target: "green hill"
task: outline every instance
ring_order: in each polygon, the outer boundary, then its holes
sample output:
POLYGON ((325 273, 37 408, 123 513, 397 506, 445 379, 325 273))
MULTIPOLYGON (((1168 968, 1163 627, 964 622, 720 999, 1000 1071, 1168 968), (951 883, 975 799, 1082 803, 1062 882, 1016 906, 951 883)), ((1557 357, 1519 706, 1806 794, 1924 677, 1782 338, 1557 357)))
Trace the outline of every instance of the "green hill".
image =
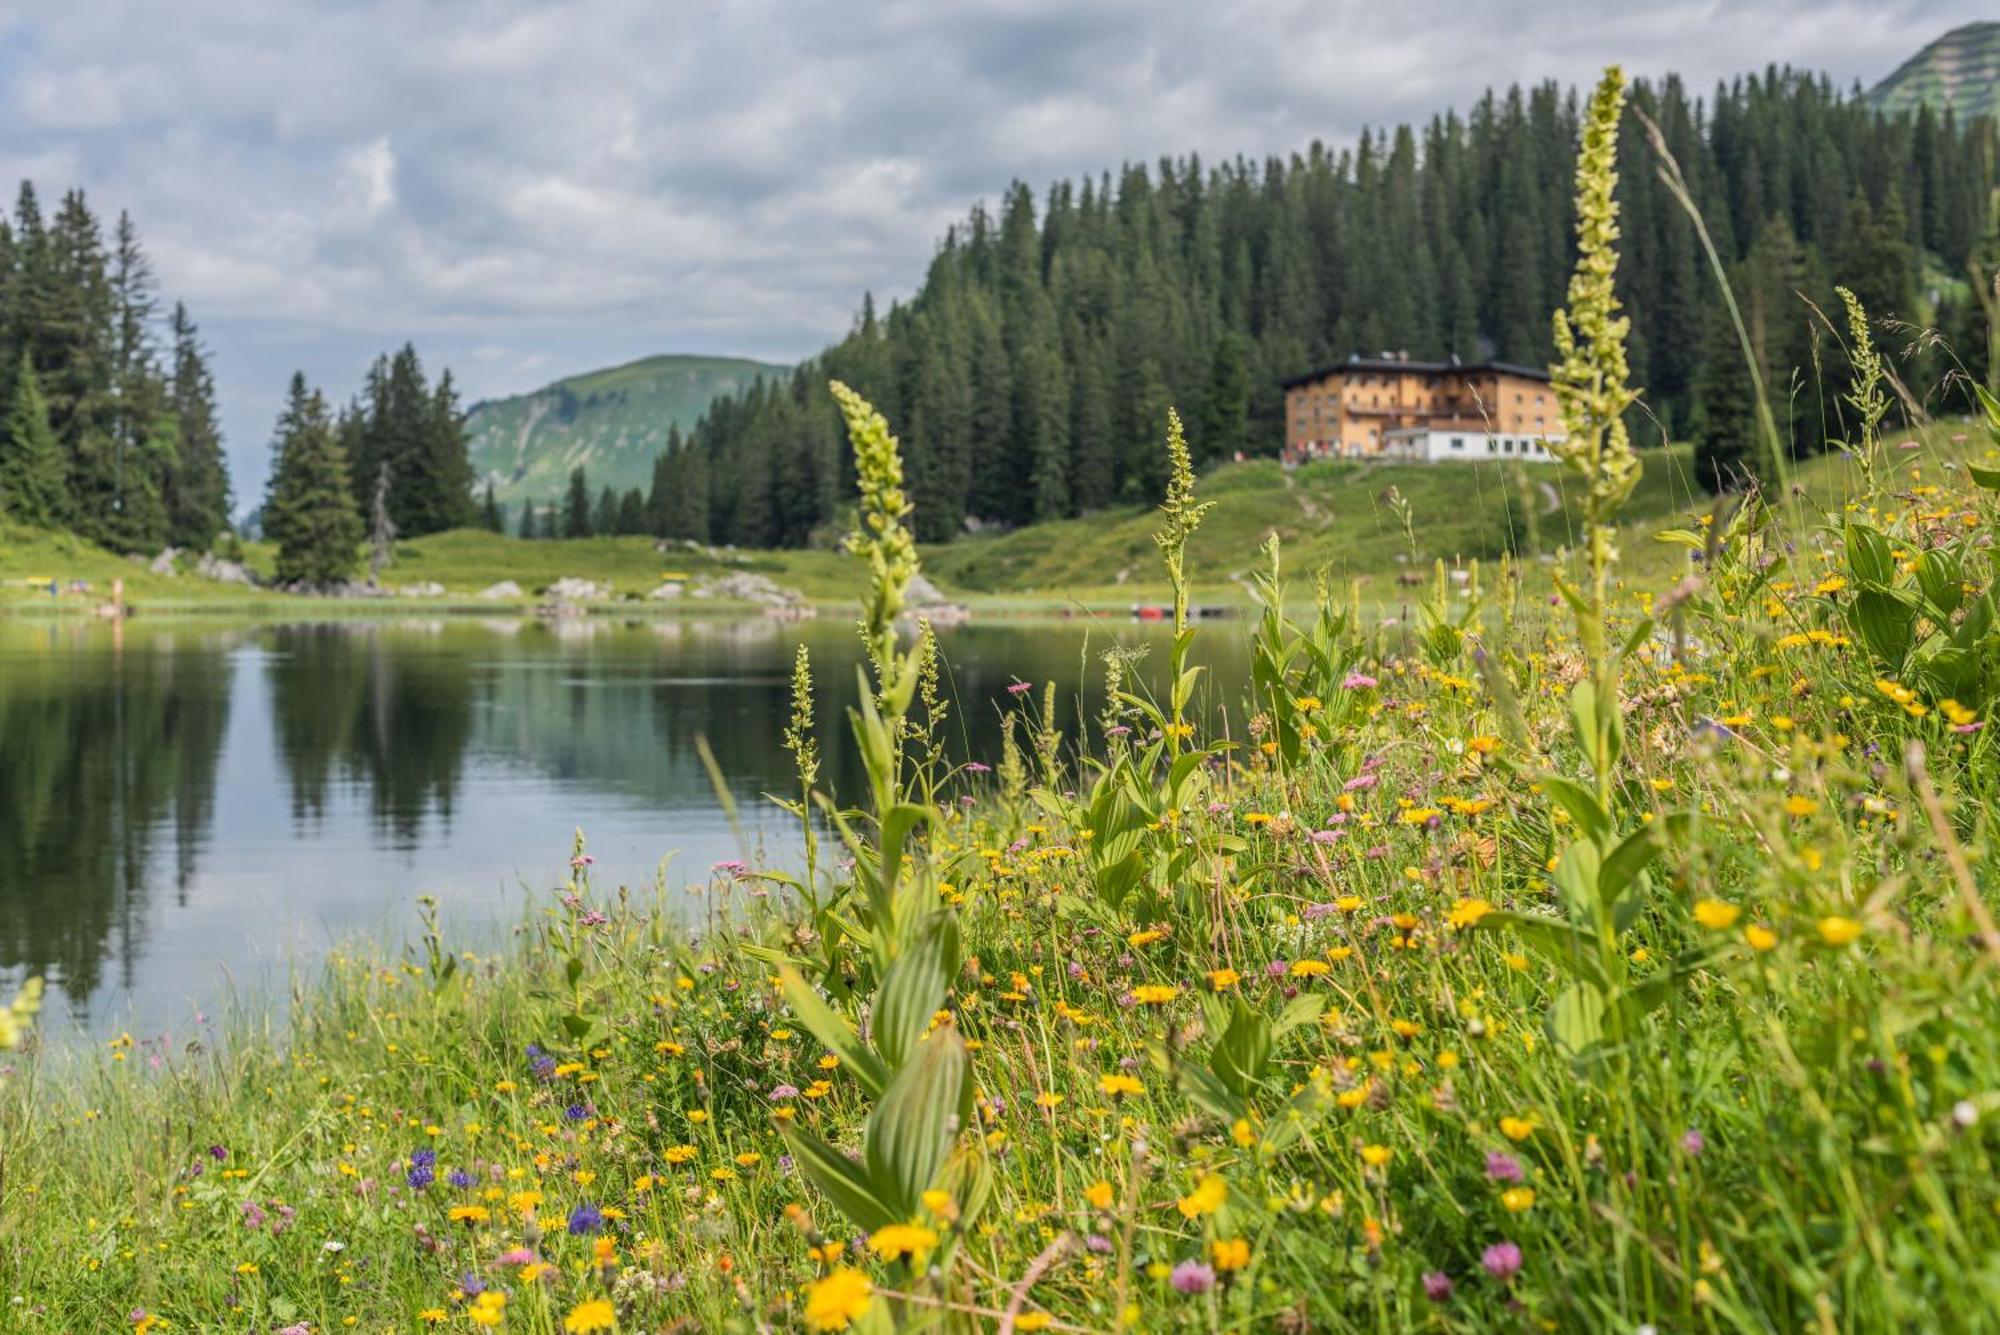
POLYGON ((2000 22, 1987 21, 1968 24, 1952 30, 1930 43, 1869 92, 1868 101, 1883 111, 1913 111, 1924 104, 1939 112, 1949 108, 1961 119, 2000 112, 2000 22))
POLYGON ((471 458, 482 489, 489 478, 502 501, 548 501, 562 494, 572 468, 585 466, 593 493, 608 484, 618 490, 650 486, 652 462, 676 424, 685 433, 714 398, 736 391, 785 367, 738 358, 663 355, 559 380, 533 393, 475 404, 468 412, 467 427, 471 458))

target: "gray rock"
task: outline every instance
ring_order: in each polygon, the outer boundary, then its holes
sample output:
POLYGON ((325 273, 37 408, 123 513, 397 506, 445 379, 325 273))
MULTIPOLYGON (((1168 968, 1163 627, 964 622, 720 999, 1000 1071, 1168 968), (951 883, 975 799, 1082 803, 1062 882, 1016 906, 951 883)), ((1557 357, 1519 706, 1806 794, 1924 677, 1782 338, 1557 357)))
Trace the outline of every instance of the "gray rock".
POLYGON ((168 547, 157 555, 148 565, 152 574, 172 577, 179 574, 175 563, 180 553, 178 548, 168 547))
POLYGON ((647 595, 650 600, 665 601, 677 600, 682 597, 685 590, 683 583, 676 581, 667 581, 658 586, 647 595))
POLYGON ((742 601, 766 607, 790 607, 803 603, 804 597, 798 591, 778 585, 767 577, 753 572, 737 572, 718 578, 704 578, 693 591, 692 596, 699 598, 716 598, 742 601))
POLYGON ((398 596, 409 598, 432 598, 444 596, 447 591, 443 585, 435 581, 423 581, 401 586, 398 591, 398 596))
POLYGON ((578 577, 565 577, 554 582, 543 591, 549 602, 560 603, 599 600, 611 597, 611 587, 578 577))
POLYGON ((523 595, 522 589, 514 580, 503 580, 481 590, 476 596, 483 600, 495 601, 520 599, 523 595))
POLYGON ((212 553, 204 553, 197 562, 194 571, 196 575, 213 581, 253 587, 257 581, 250 571, 240 563, 221 558, 212 553))

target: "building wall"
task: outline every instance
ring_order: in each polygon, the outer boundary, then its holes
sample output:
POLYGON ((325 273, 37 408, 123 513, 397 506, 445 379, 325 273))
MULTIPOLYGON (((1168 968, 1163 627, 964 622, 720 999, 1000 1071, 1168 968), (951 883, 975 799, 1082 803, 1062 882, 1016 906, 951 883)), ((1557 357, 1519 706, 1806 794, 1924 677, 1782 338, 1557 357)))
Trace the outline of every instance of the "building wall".
POLYGON ((1546 381, 1483 368, 1447 371, 1368 367, 1335 369, 1321 379, 1288 389, 1286 397, 1286 444, 1291 453, 1324 452, 1361 456, 1381 452, 1386 431, 1422 426, 1437 416, 1481 422, 1490 433, 1501 437, 1561 435, 1562 427, 1553 389, 1546 381))

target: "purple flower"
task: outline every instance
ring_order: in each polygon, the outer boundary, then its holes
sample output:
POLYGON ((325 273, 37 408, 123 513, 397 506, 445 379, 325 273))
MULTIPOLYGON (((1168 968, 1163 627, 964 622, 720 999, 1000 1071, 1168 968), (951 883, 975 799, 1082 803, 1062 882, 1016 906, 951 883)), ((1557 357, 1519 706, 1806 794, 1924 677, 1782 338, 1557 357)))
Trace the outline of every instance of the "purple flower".
POLYGON ((1453 1290, 1453 1283, 1448 1275, 1440 1271, 1425 1272, 1422 1278, 1423 1287, 1427 1298, 1434 1303, 1443 1303, 1451 1297, 1453 1290))
POLYGON ((1521 1268, 1523 1261, 1522 1249, 1511 1241, 1504 1240, 1486 1248, 1482 1255, 1482 1264, 1489 1274, 1503 1281, 1511 1279, 1521 1268))
POLYGON ((436 1152, 428 1147, 411 1152, 406 1177, 409 1186, 414 1190, 423 1190, 433 1183, 435 1179, 436 1152))
POLYGON ((1341 837, 1341 830, 1325 829, 1312 832, 1309 836, 1310 840, 1316 844, 1325 845, 1337 842, 1341 837))
POLYGON ((1363 773, 1345 782, 1342 786, 1342 792, 1352 792, 1373 789, 1379 782, 1379 777, 1372 773, 1363 773))
POLYGON ((580 1121, 585 1120, 591 1116, 591 1109, 588 1104, 579 1102, 567 1106, 564 1111, 566 1119, 572 1121, 580 1121))
POLYGON ((475 1185, 476 1179, 470 1172, 462 1168, 454 1168, 447 1176, 448 1183, 454 1188, 462 1190, 475 1185))
POLYGON ((1523 1177, 1523 1170, 1519 1161, 1510 1154, 1499 1152, 1490 1152, 1486 1155, 1485 1170, 1490 1180, 1497 1182, 1520 1182, 1523 1177))
POLYGON ((1690 1128, 1683 1135, 1680 1142, 1682 1149, 1691 1157, 1698 1157, 1705 1151, 1705 1137, 1699 1129, 1690 1128))
POLYGON ((536 1044, 528 1043, 525 1050, 531 1073, 538 1079, 546 1081, 552 1078, 557 1064, 554 1058, 548 1054, 536 1044))
POLYGON ((589 1202, 583 1202, 576 1206, 569 1215, 567 1223, 568 1232, 575 1236, 583 1236, 596 1232, 604 1226, 604 1218, 598 1207, 589 1202))
POLYGON ((240 1204, 244 1226, 253 1229, 259 1229, 265 1221, 267 1214, 253 1201, 245 1201, 240 1204))
POLYGON ((1355 671, 1347 674, 1342 683, 1342 687, 1347 690, 1359 690, 1375 688, 1379 684, 1376 678, 1360 672, 1355 671))
POLYGON ((794 1099, 801 1093, 796 1086, 781 1083, 773 1087, 768 1096, 771 1101, 778 1102, 794 1099))
POLYGON ((1092 1233, 1086 1237, 1086 1247, 1091 1253, 1101 1255, 1111 1253, 1114 1249, 1114 1245, 1110 1239, 1102 1234, 1092 1233))
POLYGON ((1268 977, 1276 978, 1285 976, 1289 971, 1289 963, 1281 959, 1276 959, 1266 963, 1265 972, 1268 977))
POLYGON ((1210 1265, 1193 1260, 1185 1260, 1174 1267, 1170 1276, 1170 1282, 1176 1290, 1184 1294, 1200 1294, 1206 1292, 1215 1285, 1216 1273, 1210 1265))
POLYGON ((214 1159, 218 1161, 226 1160, 228 1153, 227 1148, 220 1144, 210 1145, 207 1153, 214 1159))

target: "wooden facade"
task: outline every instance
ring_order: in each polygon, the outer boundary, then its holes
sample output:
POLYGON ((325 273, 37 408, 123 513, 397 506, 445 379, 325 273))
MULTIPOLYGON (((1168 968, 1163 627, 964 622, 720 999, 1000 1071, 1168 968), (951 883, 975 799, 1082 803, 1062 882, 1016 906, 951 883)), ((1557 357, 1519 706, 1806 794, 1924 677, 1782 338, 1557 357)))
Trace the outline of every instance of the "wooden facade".
POLYGON ((1368 458, 1382 454, 1390 432, 1447 424, 1497 436, 1559 439, 1563 434, 1555 396, 1546 372, 1507 363, 1422 362, 1396 356, 1367 359, 1356 357, 1286 381, 1286 458, 1296 460, 1324 457, 1368 458))

